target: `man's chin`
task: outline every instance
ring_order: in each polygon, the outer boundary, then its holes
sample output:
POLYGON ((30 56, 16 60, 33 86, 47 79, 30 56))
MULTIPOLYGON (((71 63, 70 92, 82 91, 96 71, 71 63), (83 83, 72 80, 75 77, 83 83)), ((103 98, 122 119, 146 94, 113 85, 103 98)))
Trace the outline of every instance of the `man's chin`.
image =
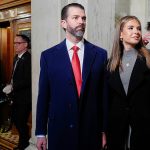
POLYGON ((78 32, 76 35, 77 38, 83 38, 84 34, 84 32, 78 32))
POLYGON ((80 36, 76 35, 76 38, 81 39, 84 37, 82 36, 80 36))

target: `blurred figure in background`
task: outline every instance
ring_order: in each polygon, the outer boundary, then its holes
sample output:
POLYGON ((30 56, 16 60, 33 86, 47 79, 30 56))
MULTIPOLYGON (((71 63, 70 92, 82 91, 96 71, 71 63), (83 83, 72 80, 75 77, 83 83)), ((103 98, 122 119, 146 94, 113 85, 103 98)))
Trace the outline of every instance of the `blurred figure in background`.
POLYGON ((147 22, 147 29, 146 27, 147 31, 143 36, 143 42, 147 49, 148 48, 150 51, 150 22, 147 22))
POLYGON ((16 127, 19 133, 19 143, 17 148, 16 149, 20 150, 24 150, 29 144, 29 140, 30 136, 29 135, 29 128, 27 124, 30 112, 31 112, 31 55, 28 51, 28 50, 30 47, 30 40, 26 35, 20 34, 21 35, 16 35, 16 36, 14 40, 14 45, 16 53, 16 55, 14 58, 14 67, 13 67, 11 83, 4 88, 3 91, 4 93, 8 94, 12 94, 13 101, 12 106, 12 120, 16 127))

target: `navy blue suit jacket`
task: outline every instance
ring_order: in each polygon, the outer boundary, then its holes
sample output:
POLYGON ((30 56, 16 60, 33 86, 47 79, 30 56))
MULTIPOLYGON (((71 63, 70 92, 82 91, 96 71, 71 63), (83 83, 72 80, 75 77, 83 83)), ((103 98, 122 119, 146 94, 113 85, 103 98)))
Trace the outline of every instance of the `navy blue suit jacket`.
POLYGON ((41 66, 39 84, 39 90, 37 106, 36 129, 36 135, 44 135, 48 134, 48 146, 50 150, 78 150, 82 149, 91 150, 96 150, 100 149, 101 141, 101 135, 103 120, 103 111, 105 108, 103 101, 104 79, 104 65, 107 59, 107 55, 106 51, 92 44, 85 40, 84 41, 85 46, 83 66, 82 77, 82 85, 80 99, 78 96, 73 73, 70 59, 68 53, 66 45, 66 39, 63 42, 41 53, 41 66))

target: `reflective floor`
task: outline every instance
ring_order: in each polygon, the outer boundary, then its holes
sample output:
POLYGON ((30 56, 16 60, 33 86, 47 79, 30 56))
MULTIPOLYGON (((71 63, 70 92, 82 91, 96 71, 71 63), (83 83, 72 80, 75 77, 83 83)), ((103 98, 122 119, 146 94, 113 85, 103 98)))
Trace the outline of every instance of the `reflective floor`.
POLYGON ((0 150, 12 150, 16 147, 17 147, 19 137, 16 129, 13 125, 11 129, 12 130, 7 131, 5 131, 9 129, 6 128, 6 130, 1 128, 0 137, 0 150))

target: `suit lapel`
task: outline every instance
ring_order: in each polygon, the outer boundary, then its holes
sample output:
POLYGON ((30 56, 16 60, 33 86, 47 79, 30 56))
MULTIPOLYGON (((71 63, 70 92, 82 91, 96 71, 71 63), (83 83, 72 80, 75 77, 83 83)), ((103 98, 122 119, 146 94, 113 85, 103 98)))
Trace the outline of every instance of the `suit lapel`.
MULTIPOLYGON (((143 58, 140 58, 138 57, 135 63, 130 79, 130 82, 129 83, 127 96, 131 94, 142 82, 144 78, 144 73, 147 69, 146 64, 145 66, 145 62, 143 58)), ((126 95, 126 94, 123 87, 119 72, 119 68, 117 68, 115 72, 111 73, 110 77, 108 83, 109 81, 110 86, 119 93, 124 95, 125 97, 126 95)))
POLYGON ((120 79, 119 66, 115 71, 111 73, 109 80, 110 81, 108 81, 111 87, 120 94, 124 96, 126 96, 126 94, 124 88, 122 84, 121 77, 120 79))
MULTIPOLYGON (((93 62, 96 55, 96 52, 91 44, 85 40, 84 43, 85 41, 84 45, 85 43, 84 52, 84 56, 82 72, 82 81, 81 94, 82 96, 83 90, 84 92, 86 82, 91 68, 93 62)), ((71 63, 69 57, 67 50, 66 44, 66 40, 63 41, 63 42, 59 44, 57 48, 60 49, 57 56, 58 56, 58 59, 61 65, 63 61, 63 63, 66 67, 64 68, 68 68, 65 71, 66 75, 70 81, 70 82, 74 84, 75 88, 76 91, 76 88, 73 72, 71 63)), ((76 93, 77 95, 77 92, 76 93)))
MULTIPOLYGON (((26 57, 28 54, 27 50, 21 57, 20 59, 19 57, 19 59, 16 66, 15 73, 17 71, 20 66, 26 58, 26 57)), ((15 58, 15 60, 17 56, 16 54, 15 58)))
POLYGON ((68 84, 72 84, 74 87, 76 95, 77 93, 74 77, 71 63, 67 49, 66 44, 66 40, 65 40, 57 46, 57 50, 58 49, 56 56, 57 54, 58 66, 62 66, 63 63, 63 72, 65 75, 65 76, 68 80, 68 84))
POLYGON ((145 60, 142 58, 140 58, 138 57, 135 63, 131 76, 129 84, 128 92, 128 96, 129 95, 140 85, 144 78, 144 73, 147 69, 145 60))
POLYGON ((82 75, 82 81, 81 96, 84 91, 85 87, 85 86, 88 76, 90 72, 90 70, 92 66, 92 64, 94 60, 96 55, 96 51, 94 50, 93 45, 92 45, 85 40, 84 43, 85 41, 84 56, 83 64, 82 75))

